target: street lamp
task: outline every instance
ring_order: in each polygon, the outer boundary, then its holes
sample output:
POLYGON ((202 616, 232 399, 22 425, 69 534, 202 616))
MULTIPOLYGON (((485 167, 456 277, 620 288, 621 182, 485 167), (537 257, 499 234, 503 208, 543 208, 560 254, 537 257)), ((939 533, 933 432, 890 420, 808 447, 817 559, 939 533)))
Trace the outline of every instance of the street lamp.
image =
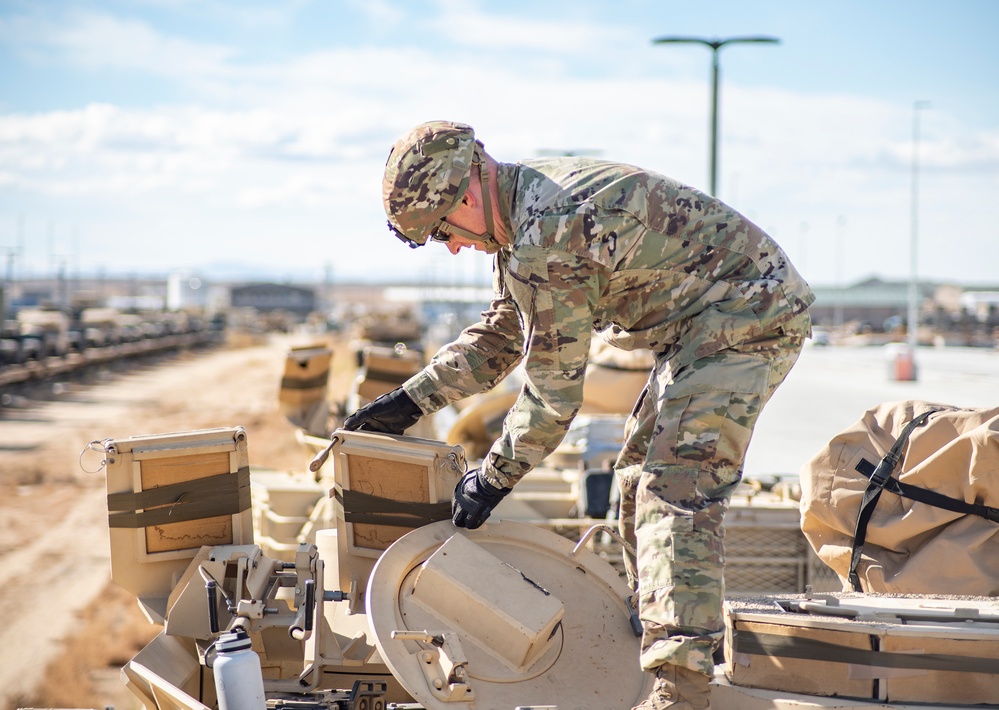
POLYGON ((718 50, 724 46, 737 43, 764 43, 775 44, 780 42, 778 38, 760 36, 742 37, 734 37, 723 39, 709 39, 697 37, 687 37, 670 36, 653 39, 653 44, 680 43, 693 43, 702 44, 712 49, 712 86, 711 109, 710 162, 710 193, 716 196, 718 114, 718 85, 719 73, 718 50))
POLYGON ((837 289, 838 293, 836 303, 834 309, 834 324, 838 335, 842 336, 842 331, 844 323, 844 305, 843 301, 844 295, 843 263, 844 249, 844 235, 846 223, 846 215, 839 215, 837 219, 836 275, 837 289))
POLYGON ((930 107, 930 101, 915 101, 913 105, 912 185, 911 190, 911 235, 910 258, 910 279, 908 293, 908 321, 907 325, 908 345, 910 361, 910 379, 914 381, 918 379, 917 375, 916 358, 918 318, 918 273, 917 269, 918 223, 918 187, 920 126, 919 119, 919 110, 930 107))

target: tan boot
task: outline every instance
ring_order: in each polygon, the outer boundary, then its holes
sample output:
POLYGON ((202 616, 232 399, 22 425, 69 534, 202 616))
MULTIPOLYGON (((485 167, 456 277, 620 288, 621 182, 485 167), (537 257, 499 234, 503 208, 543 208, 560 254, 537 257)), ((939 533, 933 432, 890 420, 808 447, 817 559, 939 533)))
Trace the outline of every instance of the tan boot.
POLYGON ((648 698, 631 710, 710 710, 710 678, 706 674, 669 664, 660 667, 656 674, 656 681, 653 689, 648 698))

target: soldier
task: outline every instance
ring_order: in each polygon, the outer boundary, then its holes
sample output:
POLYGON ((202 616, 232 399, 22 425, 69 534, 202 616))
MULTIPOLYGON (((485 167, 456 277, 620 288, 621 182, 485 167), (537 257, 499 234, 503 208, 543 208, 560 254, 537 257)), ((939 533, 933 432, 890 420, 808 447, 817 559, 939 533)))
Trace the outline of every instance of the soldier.
POLYGON ((466 472, 453 494, 453 524, 477 529, 518 481, 557 447, 582 403, 584 372, 594 331, 623 349, 646 348, 656 352, 655 366, 626 426, 626 442, 614 467, 621 493, 620 528, 638 553, 626 566, 643 624, 641 666, 656 677, 653 693, 638 709, 708 709, 714 652, 723 631, 723 515, 741 475, 744 458, 759 412, 792 367, 811 328, 807 308, 815 298, 779 246, 757 226, 715 198, 672 179, 637 167, 577 157, 533 159, 511 164, 496 163, 466 124, 437 121, 420 125, 394 143, 383 179, 383 199, 391 232, 412 248, 440 241, 454 254, 466 247, 494 254, 494 299, 477 324, 467 328, 417 375, 347 418, 343 427, 400 434, 420 418, 460 399, 492 388, 523 360, 525 384, 480 468, 466 472))

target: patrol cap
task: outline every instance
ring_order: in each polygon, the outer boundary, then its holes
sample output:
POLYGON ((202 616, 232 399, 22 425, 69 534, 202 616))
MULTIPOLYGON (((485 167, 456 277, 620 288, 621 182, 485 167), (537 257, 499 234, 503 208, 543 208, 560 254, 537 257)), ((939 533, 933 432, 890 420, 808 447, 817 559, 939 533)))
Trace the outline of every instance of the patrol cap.
POLYGON ((389 228, 403 241, 413 248, 421 246, 436 233, 438 226, 447 215, 457 207, 469 184, 471 168, 476 151, 476 141, 473 128, 465 124, 446 121, 431 121, 419 125, 408 132, 395 143, 388 156, 382 186, 383 205, 387 215, 389 228))

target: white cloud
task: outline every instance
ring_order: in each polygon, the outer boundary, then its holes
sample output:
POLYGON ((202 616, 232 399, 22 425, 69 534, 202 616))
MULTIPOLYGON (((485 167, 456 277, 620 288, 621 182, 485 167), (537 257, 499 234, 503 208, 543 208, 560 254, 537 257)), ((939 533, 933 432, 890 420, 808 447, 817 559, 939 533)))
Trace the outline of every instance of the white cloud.
MULTIPOLYGON (((85 224, 84 233, 103 244, 126 242, 134 264, 183 265, 187 259, 226 259, 235 239, 265 264, 289 268, 319 254, 334 255, 346 274, 363 268, 371 254, 357 248, 368 240, 387 245, 380 199, 380 174, 391 142, 414 123, 439 117, 471 122, 496 158, 508 161, 535 156, 540 151, 598 151, 599 156, 639 164, 704 187, 707 183, 708 88, 702 77, 681 81, 656 67, 644 39, 640 48, 621 31, 576 17, 557 23, 486 13, 481 4, 449 3, 420 19, 408 6, 364 2, 363 11, 385 23, 414 22, 413 30, 454 41, 443 52, 405 43, 331 48, 296 55, 287 61, 248 62, 232 47, 177 38, 146 23, 94 12, 3 20, 0 40, 45 59, 168 79, 186 99, 150 108, 96 102, 73 110, 0 114, 0 188, 19 197, 18 208, 85 224), (581 71, 607 51, 630 71, 581 71), (152 262, 145 244, 156 244, 152 262)), ((813 281, 830 282, 842 216, 857 253, 847 261, 848 275, 904 273, 911 155, 911 107, 839 93, 748 88, 727 80, 721 89, 720 195, 774 232, 813 281)), ((996 243, 995 226, 965 205, 954 218, 950 204, 989 205, 998 191, 999 131, 969 131, 960 117, 942 108, 924 112, 922 151, 926 194, 947 195, 947 204, 925 202, 926 253, 952 273, 962 273, 956 257, 933 241, 950 226, 969 238, 979 233, 996 243)), ((429 250, 408 251, 388 241, 384 267, 418 275, 443 269, 429 250)))
POLYGON ((372 20, 375 25, 382 25, 386 24, 394 26, 399 24, 404 18, 404 13, 395 7, 393 3, 389 0, 348 0, 349 5, 355 10, 360 12, 365 16, 372 20))
POLYGON ((531 50, 535 53, 563 56, 567 54, 589 53, 602 47, 629 40, 626 33, 613 27, 576 17, 585 17, 585 10, 581 5, 579 15, 550 20, 536 15, 528 23, 522 15, 507 14, 494 10, 485 12, 466 0, 441 0, 438 4, 441 12, 428 24, 440 34, 459 44, 479 49, 509 49, 517 51, 531 50))
POLYGON ((89 11, 72 11, 64 14, 24 16, 13 20, 18 36, 14 38, 14 46, 37 55, 42 52, 50 55, 48 61, 64 60, 74 65, 95 70, 118 69, 180 79, 191 76, 217 75, 234 53, 231 48, 190 41, 160 33, 142 21, 119 18, 105 13, 89 11))

